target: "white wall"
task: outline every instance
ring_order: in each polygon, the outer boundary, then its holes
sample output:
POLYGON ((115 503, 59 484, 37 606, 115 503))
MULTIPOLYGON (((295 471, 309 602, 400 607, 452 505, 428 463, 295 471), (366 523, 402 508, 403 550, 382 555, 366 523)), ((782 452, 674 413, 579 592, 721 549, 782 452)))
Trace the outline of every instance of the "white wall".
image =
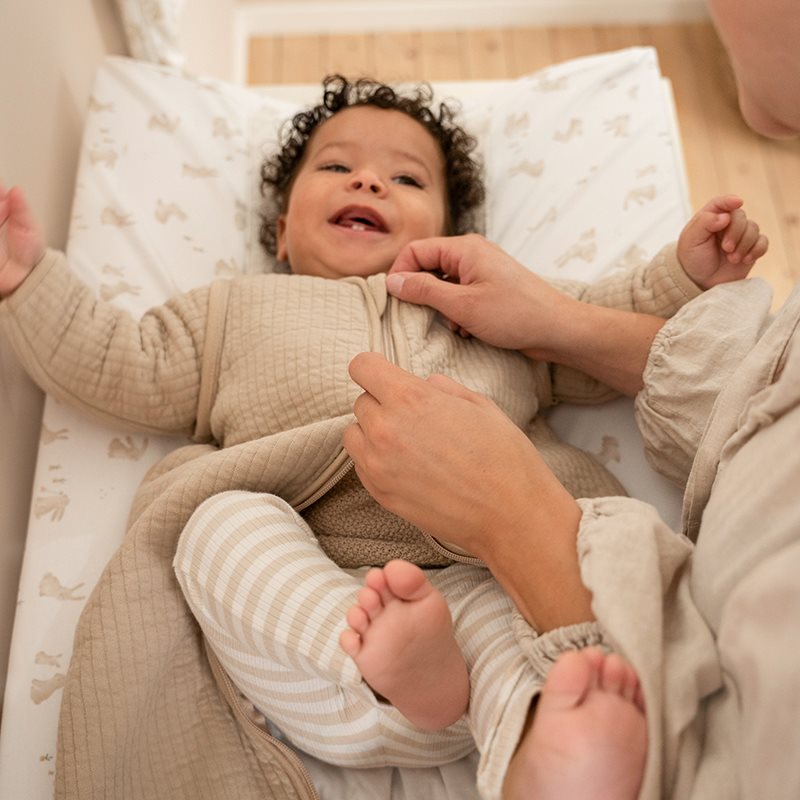
MULTIPOLYGON (((124 53, 124 46, 111 0, 0 0, 0 149, 0 183, 23 186, 32 205, 43 224, 49 244, 60 248, 65 245, 83 120, 97 63, 108 53, 124 53)), ((43 398, 20 368, 7 343, 0 338, 0 697, 4 689, 7 659, 27 517, 43 398)))
POLYGON ((181 51, 185 54, 187 68, 196 74, 213 76, 225 80, 233 80, 235 68, 234 59, 234 17, 237 6, 237 0, 186 0, 180 22, 179 42, 181 51))

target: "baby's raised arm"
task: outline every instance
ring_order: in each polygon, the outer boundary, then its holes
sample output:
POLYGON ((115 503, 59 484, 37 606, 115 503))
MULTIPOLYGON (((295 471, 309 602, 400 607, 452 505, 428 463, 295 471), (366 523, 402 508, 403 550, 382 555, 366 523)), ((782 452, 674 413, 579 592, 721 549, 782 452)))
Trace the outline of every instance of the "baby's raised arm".
POLYGON ((755 262, 767 252, 768 240, 760 231, 758 225, 748 218, 742 207, 744 201, 734 194, 714 198, 697 211, 684 228, 679 237, 677 255, 686 274, 700 287, 705 290, 719 284, 747 277, 755 262))
POLYGON ((108 424, 133 430, 173 434, 191 434, 197 411, 208 302, 208 287, 197 288, 151 309, 140 319, 101 299, 73 273, 62 253, 46 249, 42 232, 20 189, 0 189, 0 334, 11 343, 27 372, 41 388, 68 404, 108 424))
POLYGON ((8 296, 20 285, 45 253, 45 246, 42 231, 21 190, 15 187, 7 191, 0 183, 0 298, 8 296))

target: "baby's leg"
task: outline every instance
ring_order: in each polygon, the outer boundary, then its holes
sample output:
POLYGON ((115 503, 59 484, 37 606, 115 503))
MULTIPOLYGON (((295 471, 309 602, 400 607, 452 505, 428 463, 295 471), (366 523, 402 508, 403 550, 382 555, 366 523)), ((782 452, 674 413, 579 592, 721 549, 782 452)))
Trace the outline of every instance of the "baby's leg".
POLYGON ((596 647, 563 654, 549 672, 529 725, 507 771, 503 788, 503 800, 551 799, 589 800, 600 797, 610 800, 636 800, 644 773, 647 739, 644 705, 637 676, 631 667, 614 654, 606 655, 596 647))
POLYGON ((285 502, 273 496, 241 492, 225 492, 204 502, 195 512, 181 535, 174 562, 176 574, 188 603, 214 652, 238 688, 297 746, 320 759, 343 766, 433 766, 457 759, 475 748, 464 721, 436 734, 418 730, 390 705, 379 701, 363 680, 355 664, 339 647, 338 640, 345 627, 345 615, 354 602, 363 582, 328 559, 305 522, 285 502))
POLYGON ((438 730, 455 723, 466 711, 469 699, 469 681, 465 661, 455 640, 450 613, 445 599, 416 565, 403 561, 391 561, 382 569, 372 569, 366 575, 364 588, 359 592, 357 604, 347 614, 349 628, 341 636, 341 646, 354 660, 368 684, 388 700, 414 724, 426 730, 438 730))

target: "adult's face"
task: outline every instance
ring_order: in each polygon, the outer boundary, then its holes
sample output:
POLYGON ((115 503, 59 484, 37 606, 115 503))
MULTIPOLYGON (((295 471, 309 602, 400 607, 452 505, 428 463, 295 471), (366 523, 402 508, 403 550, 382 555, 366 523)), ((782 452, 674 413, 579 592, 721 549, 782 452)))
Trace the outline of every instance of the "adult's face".
POLYGON ((775 138, 791 138, 800 135, 800 3, 796 0, 708 0, 710 11, 721 38, 729 53, 736 76, 741 110, 748 125, 761 134, 775 138))

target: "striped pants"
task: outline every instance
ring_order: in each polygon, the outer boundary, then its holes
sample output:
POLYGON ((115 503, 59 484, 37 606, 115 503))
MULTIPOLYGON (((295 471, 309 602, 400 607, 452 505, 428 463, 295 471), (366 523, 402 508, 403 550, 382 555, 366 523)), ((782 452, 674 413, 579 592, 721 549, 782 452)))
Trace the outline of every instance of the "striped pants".
POLYGON ((390 705, 376 698, 338 642, 367 570, 342 570, 323 553, 307 523, 287 504, 276 496, 233 491, 217 495, 200 505, 181 534, 174 562, 176 575, 188 603, 211 647, 239 690, 300 749, 324 761, 346 767, 408 766, 438 766, 466 755, 477 745, 480 752, 485 797, 498 796, 505 769, 517 742, 531 702, 543 682, 543 670, 523 652, 514 629, 525 628, 528 639, 537 639, 486 569, 462 564, 427 571, 427 576, 449 603, 456 638, 467 663, 472 686, 468 716, 440 732, 420 731, 390 705))

